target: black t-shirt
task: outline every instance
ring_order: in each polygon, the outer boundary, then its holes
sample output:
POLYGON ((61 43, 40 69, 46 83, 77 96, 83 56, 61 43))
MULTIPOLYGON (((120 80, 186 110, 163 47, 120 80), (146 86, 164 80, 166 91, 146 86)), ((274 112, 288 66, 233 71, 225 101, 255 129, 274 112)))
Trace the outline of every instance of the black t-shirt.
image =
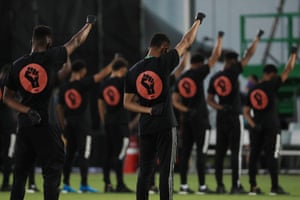
POLYGON ((232 107, 232 111, 223 114, 239 114, 240 112, 241 102, 239 88, 238 77, 241 72, 242 74, 242 68, 241 63, 237 63, 236 65, 233 65, 229 68, 219 72, 214 75, 210 80, 208 89, 208 93, 210 94, 217 95, 219 99, 219 104, 222 105, 228 105, 232 107))
POLYGON ((108 124, 128 124, 129 118, 128 111, 123 107, 124 85, 124 78, 118 77, 110 77, 102 82, 100 86, 99 97, 100 99, 104 101, 106 106, 105 123, 108 124))
POLYGON ((151 107, 155 105, 160 103, 164 103, 164 107, 162 115, 158 116, 152 116, 148 114, 142 114, 140 119, 139 128, 141 134, 147 134, 152 132, 157 131, 163 130, 177 125, 176 120, 174 115, 174 111, 171 103, 169 83, 170 72, 178 65, 179 61, 179 56, 176 50, 174 49, 159 57, 153 57, 144 59, 135 64, 129 71, 126 77, 125 84, 125 93, 132 93, 136 94, 139 98, 139 103, 144 106, 151 107))
POLYGON ((79 123, 79 121, 81 125, 85 126, 87 122, 87 117, 88 93, 89 89, 91 89, 95 83, 94 78, 93 76, 89 76, 79 80, 71 81, 73 82, 68 82, 62 85, 59 91, 59 98, 58 100, 59 104, 63 105, 64 106, 64 110, 65 116, 69 123, 70 122, 79 123))
POLYGON ((204 84, 203 82, 206 77, 209 73, 210 70, 209 65, 206 64, 196 69, 191 69, 182 74, 178 80, 175 86, 175 92, 180 94, 182 102, 182 103, 190 109, 194 109, 198 111, 199 115, 204 117, 208 117, 208 112, 204 91, 204 84))
POLYGON ((252 88, 249 92, 247 96, 246 105, 252 108, 254 112, 254 119, 255 123, 260 124, 264 127, 269 127, 267 128, 275 127, 279 128, 280 126, 280 122, 277 109, 278 105, 277 92, 282 83, 281 76, 280 78, 279 76, 269 81, 264 81, 258 84, 252 88))
MULTIPOLYGON (((65 47, 61 46, 62 47, 55 47, 43 52, 33 52, 32 54, 23 56, 14 62, 10 70, 6 83, 6 87, 14 91, 18 92, 21 98, 21 103, 26 106, 28 106, 38 111, 41 116, 42 120, 41 124, 48 124, 48 106, 49 102, 55 82, 58 71, 61 67, 66 61, 67 57, 67 53, 65 47)), ((19 114, 19 127, 32 126, 31 121, 26 114, 19 114)))

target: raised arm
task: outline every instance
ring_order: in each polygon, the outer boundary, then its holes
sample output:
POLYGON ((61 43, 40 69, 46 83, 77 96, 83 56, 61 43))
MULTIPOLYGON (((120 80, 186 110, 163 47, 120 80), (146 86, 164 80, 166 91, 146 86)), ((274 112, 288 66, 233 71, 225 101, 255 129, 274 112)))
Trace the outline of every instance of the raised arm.
POLYGON ((176 45, 175 49, 176 49, 180 57, 185 52, 187 48, 191 46, 191 45, 194 41, 196 37, 198 29, 199 29, 200 25, 205 17, 205 14, 202 13, 198 13, 194 22, 192 26, 184 35, 180 42, 176 45))
POLYGON ((174 69, 171 73, 170 76, 175 75, 173 76, 177 79, 180 76, 182 72, 188 64, 190 56, 190 52, 187 50, 183 55, 182 61, 180 62, 179 66, 174 69))
POLYGON ((219 31, 218 34, 217 42, 216 43, 211 55, 208 60, 208 64, 210 68, 212 68, 218 60, 221 55, 222 51, 222 44, 224 33, 223 31, 219 31))
POLYGON ((63 64, 62 68, 58 71, 58 79, 61 80, 65 79, 71 72, 72 68, 70 57, 68 57, 67 60, 67 62, 63 64))
POLYGON ((69 41, 65 44, 64 45, 67 51, 68 56, 70 56, 75 50, 76 49, 83 43, 84 43, 92 27, 92 26, 96 21, 96 17, 92 15, 88 15, 90 16, 87 16, 86 23, 69 41))
POLYGON ((247 49, 241 61, 241 64, 244 68, 247 65, 251 58, 254 54, 256 50, 257 45, 261 37, 264 33, 264 31, 263 30, 259 30, 256 36, 249 47, 247 49))
POLYGON ((115 57, 112 61, 101 70, 97 73, 94 75, 94 79, 95 83, 97 83, 104 79, 106 77, 111 73, 113 64, 117 61, 118 57, 115 57))
POLYGON ((297 53, 297 49, 298 51, 297 47, 292 47, 291 49, 291 53, 288 61, 283 72, 282 71, 281 78, 282 82, 285 82, 287 79, 290 73, 293 69, 296 61, 297 53))

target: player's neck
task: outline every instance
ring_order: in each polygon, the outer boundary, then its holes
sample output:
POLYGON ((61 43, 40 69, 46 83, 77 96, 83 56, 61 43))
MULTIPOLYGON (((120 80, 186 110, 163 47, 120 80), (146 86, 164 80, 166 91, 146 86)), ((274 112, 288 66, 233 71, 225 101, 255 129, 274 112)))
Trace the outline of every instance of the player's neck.
POLYGON ((264 74, 262 78, 262 81, 269 81, 273 78, 272 77, 264 74))
POLYGON ((160 56, 160 52, 159 52, 153 48, 149 48, 149 50, 147 56, 144 58, 158 57, 160 56))
POLYGON ((32 44, 31 53, 31 54, 35 52, 43 52, 47 50, 48 49, 43 46, 33 45, 32 44))
POLYGON ((74 71, 71 75, 70 80, 70 82, 78 80, 82 79, 81 78, 81 77, 79 73, 74 73, 74 71))
POLYGON ((195 69, 199 68, 199 65, 201 64, 191 64, 190 67, 190 69, 194 70, 195 69))
POLYGON ((122 74, 118 71, 112 71, 111 77, 118 77, 118 78, 122 77, 122 74))

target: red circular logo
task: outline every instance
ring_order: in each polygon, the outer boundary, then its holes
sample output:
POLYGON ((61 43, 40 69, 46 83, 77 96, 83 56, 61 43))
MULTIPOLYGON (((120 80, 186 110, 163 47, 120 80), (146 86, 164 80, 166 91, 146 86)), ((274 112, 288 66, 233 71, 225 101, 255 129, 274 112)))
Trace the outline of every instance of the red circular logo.
POLYGON ((119 104, 120 100, 120 94, 118 90, 115 86, 110 86, 106 87, 103 91, 103 97, 106 103, 111 106, 117 106, 115 105, 119 104))
POLYGON ((0 100, 2 100, 3 92, 2 94, 2 89, 0 87, 0 100))
POLYGON ((20 70, 19 77, 20 83, 24 89, 25 90, 30 93, 35 94, 39 93, 43 91, 47 85, 48 79, 47 73, 44 68, 41 65, 34 63, 26 65, 21 71, 20 70))
POLYGON ((180 95, 181 95, 186 98, 190 98, 194 96, 195 96, 197 88, 196 84, 195 84, 194 80, 190 79, 192 78, 184 77, 186 78, 181 79, 178 84, 178 87, 180 95))
POLYGON ((258 110, 262 110, 266 108, 268 104, 269 100, 268 101, 268 97, 264 91, 260 89, 256 89, 252 91, 250 95, 250 99, 251 105, 252 105, 254 109, 258 110))
POLYGON ((220 96, 225 97, 223 96, 227 96, 231 93, 232 89, 232 85, 228 77, 224 76, 221 76, 217 78, 214 82, 214 87, 216 91, 216 93, 220 96))
POLYGON ((158 98, 162 92, 163 86, 161 78, 154 72, 150 71, 146 71, 142 73, 137 77, 136 83, 137 93, 138 91, 139 95, 148 100, 152 100, 158 98))
POLYGON ((81 95, 77 90, 73 89, 70 89, 66 91, 64 96, 66 105, 68 106, 68 108, 72 109, 76 109, 81 105, 82 101, 81 95))

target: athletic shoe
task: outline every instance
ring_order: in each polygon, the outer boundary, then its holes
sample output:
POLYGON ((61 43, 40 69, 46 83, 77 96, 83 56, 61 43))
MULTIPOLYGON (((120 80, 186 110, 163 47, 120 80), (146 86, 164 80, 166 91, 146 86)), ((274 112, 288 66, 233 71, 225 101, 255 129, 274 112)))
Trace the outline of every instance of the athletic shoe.
POLYGON ((33 193, 40 192, 40 191, 35 184, 30 184, 32 185, 29 185, 28 189, 25 191, 28 193, 33 193))
POLYGON ((121 186, 117 186, 116 191, 116 192, 121 193, 133 193, 133 190, 129 189, 126 185, 119 185, 121 186))
POLYGON ((79 191, 79 193, 95 193, 100 192, 98 190, 88 185, 81 185, 79 191))
POLYGON ((112 185, 110 184, 106 184, 104 190, 104 192, 108 193, 115 192, 115 191, 112 185))
POLYGON ((278 186, 274 188, 271 188, 270 196, 271 195, 288 195, 289 193, 283 190, 283 188, 279 186, 278 186))
POLYGON ((3 192, 10 192, 11 190, 11 186, 9 185, 2 185, 0 190, 3 192))
POLYGON ((220 185, 218 185, 216 191, 217 194, 223 194, 227 193, 227 192, 225 188, 224 184, 220 185))
POLYGON ((237 187, 232 187, 231 190, 230 194, 246 194, 247 193, 244 189, 242 185, 241 185, 237 187))
POLYGON ((159 191, 158 187, 154 186, 151 186, 149 190, 149 194, 158 194, 159 192, 159 191))
POLYGON ((253 186, 255 187, 251 187, 250 190, 251 191, 247 194, 252 195, 259 195, 263 194, 263 193, 259 187, 253 186))
POLYGON ((64 184, 63 188, 61 192, 65 194, 66 193, 76 193, 77 191, 69 185, 64 184))
POLYGON ((206 185, 204 189, 200 187, 196 193, 197 194, 202 194, 200 195, 205 194, 211 194, 215 193, 215 192, 211 190, 210 190, 206 185))
POLYGON ((185 188, 181 186, 178 193, 183 195, 190 194, 194 194, 194 191, 192 190, 188 187, 185 188))

